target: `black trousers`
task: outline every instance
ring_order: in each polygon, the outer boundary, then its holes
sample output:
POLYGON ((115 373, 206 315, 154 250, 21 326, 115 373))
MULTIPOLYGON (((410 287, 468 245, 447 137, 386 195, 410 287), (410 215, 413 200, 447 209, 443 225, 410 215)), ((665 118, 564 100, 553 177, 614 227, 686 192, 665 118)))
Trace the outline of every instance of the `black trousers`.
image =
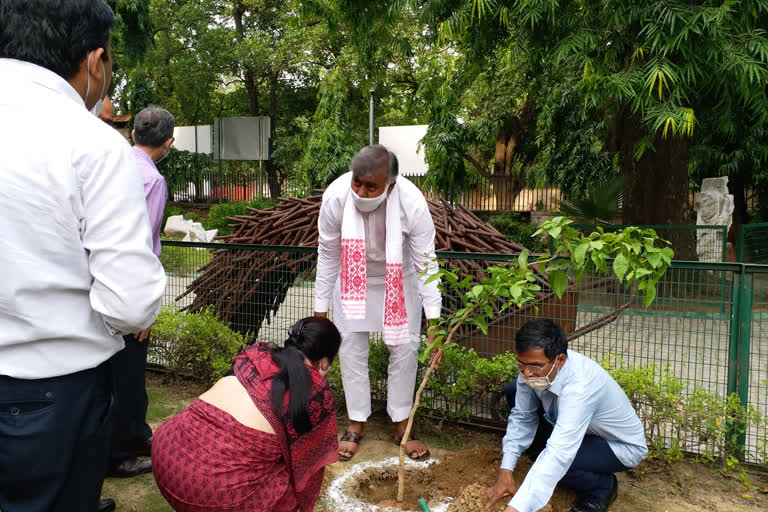
POLYGON ((113 357, 116 403, 116 407, 112 440, 109 452, 109 463, 112 468, 127 459, 136 457, 144 444, 152 435, 151 429, 146 422, 148 403, 145 380, 145 370, 147 359, 148 339, 139 343, 132 335, 124 336, 125 348, 113 357))
POLYGON ((4 512, 51 512, 96 511, 105 474, 109 440, 112 429, 113 396, 111 365, 109 360, 96 368, 58 377, 30 380, 0 376, 0 509, 4 512))
MULTIPOLYGON (((611 492, 614 482, 614 473, 625 471, 629 469, 618 460, 606 440, 600 437, 586 434, 569 469, 558 484, 573 490, 578 494, 580 500, 595 501, 604 500, 611 492)), ((533 442, 524 455, 534 461, 544 449, 554 427, 544 417, 544 411, 540 407, 539 414, 539 425, 533 442)), ((510 407, 514 407, 516 391, 516 382, 512 382, 505 387, 505 394, 510 407)))

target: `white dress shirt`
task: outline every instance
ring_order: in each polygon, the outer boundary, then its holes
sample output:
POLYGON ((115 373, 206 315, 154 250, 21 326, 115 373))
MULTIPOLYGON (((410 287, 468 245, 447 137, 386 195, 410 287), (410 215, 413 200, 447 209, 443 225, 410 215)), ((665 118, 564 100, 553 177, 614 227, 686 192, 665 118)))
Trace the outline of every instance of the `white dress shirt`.
MULTIPOLYGON (((324 192, 318 223, 319 233, 318 262, 316 275, 315 300, 315 312, 327 312, 332 298, 334 302, 334 312, 333 320, 340 332, 382 332, 386 265, 386 215, 387 199, 374 212, 362 213, 365 228, 367 285, 366 318, 361 320, 349 320, 341 313, 340 292, 340 260, 341 226, 346 199, 351 190, 352 173, 348 172, 335 180, 324 192)), ((423 284, 436 269, 434 240, 435 230, 427 203, 421 191, 407 179, 399 177, 395 186, 399 188, 401 226, 403 233, 403 284, 410 333, 420 332, 422 306, 427 319, 439 318, 441 311, 441 297, 437 281, 423 284), (420 279, 419 275, 428 265, 434 270, 420 279)))
POLYGON ((159 311, 165 287, 165 272, 152 250, 152 241, 142 183, 130 145, 119 133, 87 111, 79 94, 61 77, 42 67, 11 59, 0 59, 0 207, 3 211, 0 222, 0 374, 26 380, 64 375, 98 366, 124 347, 120 334, 135 333, 151 325, 159 311))
POLYGON ((586 433, 604 438, 619 461, 628 468, 636 467, 644 458, 648 451, 642 424, 625 393, 615 380, 597 362, 568 349, 566 362, 559 371, 552 386, 541 392, 533 390, 518 376, 515 406, 510 413, 506 435, 503 440, 502 469, 513 470, 520 456, 532 443, 538 426, 538 407, 542 404, 547 420, 555 425, 545 448, 540 454, 509 504, 519 512, 534 512, 544 507, 551 497, 556 485, 569 469, 586 433))

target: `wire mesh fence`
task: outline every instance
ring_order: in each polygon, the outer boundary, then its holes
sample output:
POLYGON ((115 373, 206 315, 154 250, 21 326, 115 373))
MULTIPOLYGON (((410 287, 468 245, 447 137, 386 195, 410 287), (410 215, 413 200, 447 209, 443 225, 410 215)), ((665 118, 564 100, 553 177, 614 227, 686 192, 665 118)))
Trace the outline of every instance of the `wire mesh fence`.
MULTIPOLYGON (((768 330, 763 323, 768 319, 768 267, 721 263, 675 262, 659 284, 657 299, 647 310, 632 290, 606 275, 590 275, 560 300, 543 290, 535 306, 500 314, 489 325, 487 335, 472 327, 459 332, 456 340, 460 346, 472 348, 482 359, 513 351, 514 333, 526 322, 538 316, 551 318, 558 322, 568 334, 571 348, 599 361, 608 360, 631 367, 653 365, 659 379, 665 370, 682 381, 688 394, 700 387, 720 399, 737 392, 744 403, 764 415, 768 414, 768 330)), ((163 242, 162 258, 168 277, 165 307, 197 310, 211 304, 225 322, 263 342, 282 343, 291 324, 313 314, 315 247, 240 246, 163 242), (216 265, 225 265, 226 271, 210 271, 216 265)), ((463 418, 480 423, 504 426, 507 412, 500 387, 471 397, 458 404, 433 389, 425 393, 433 413, 454 417, 460 408, 463 418)), ((467 268, 471 259, 485 264, 509 261, 514 255, 469 255, 465 253, 441 253, 437 256, 452 268, 467 268)), ((768 434, 762 426, 744 433, 745 457, 755 459, 768 434)), ((683 450, 700 454, 708 449, 704 440, 693 438, 681 440, 683 450)), ((387 395, 384 380, 372 381, 374 399, 387 395)), ((654 435, 670 442, 676 438, 676 432, 662 429, 654 435)), ((371 341, 380 341, 380 335, 374 334, 371 341)), ((640 410, 641 415, 653 412, 640 410)), ((457 303, 443 300, 448 305, 457 303)))
POLYGON ((759 264, 768 264, 768 223, 757 223, 755 224, 744 224, 740 226, 737 247, 737 260, 742 263, 759 264))

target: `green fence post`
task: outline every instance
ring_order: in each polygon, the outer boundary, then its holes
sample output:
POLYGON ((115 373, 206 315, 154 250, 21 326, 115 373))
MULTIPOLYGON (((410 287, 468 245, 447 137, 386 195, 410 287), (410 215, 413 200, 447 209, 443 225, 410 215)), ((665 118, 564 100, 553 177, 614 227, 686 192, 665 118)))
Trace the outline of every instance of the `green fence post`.
MULTIPOLYGON (((741 274, 734 274, 734 278, 731 323, 731 335, 729 351, 728 386, 728 396, 736 392, 743 408, 748 408, 750 343, 752 314, 752 304, 754 285, 754 276, 746 270, 745 266, 741 265, 741 274)), ((746 445, 746 435, 744 423, 739 422, 729 424, 728 440, 732 440, 733 444, 731 446, 738 458, 743 459, 746 445)))

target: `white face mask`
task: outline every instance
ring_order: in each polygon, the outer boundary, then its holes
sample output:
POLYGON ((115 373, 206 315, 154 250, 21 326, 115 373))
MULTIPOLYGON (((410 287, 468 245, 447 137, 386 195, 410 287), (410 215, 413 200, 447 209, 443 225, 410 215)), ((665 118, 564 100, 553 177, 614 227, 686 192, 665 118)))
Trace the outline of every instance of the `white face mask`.
MULTIPOLYGON (((105 70, 103 60, 99 59, 102 67, 103 80, 102 85, 102 89, 97 102, 90 110, 91 113, 98 117, 101 112, 103 104, 103 100, 105 91, 104 91, 106 83, 105 70)), ((91 81, 90 71, 87 76, 87 88, 85 98, 86 102, 90 93, 91 81)), ((87 66, 90 68, 90 61, 93 51, 89 53, 87 66)))
POLYGON ((90 111, 94 116, 98 117, 102 111, 103 107, 103 100, 99 100, 90 111))
POLYGON ((326 370, 320 369, 318 369, 319 373, 325 378, 328 373, 329 369, 329 368, 324 369, 326 370))
POLYGON ((543 391, 547 389, 556 381, 557 375, 550 380, 549 376, 550 376, 556 365, 555 362, 550 370, 546 376, 540 377, 533 376, 528 378, 524 373, 521 373, 522 378, 526 385, 528 385, 532 389, 536 391, 543 391))
POLYGON ((391 183, 388 180, 384 188, 384 192, 378 196, 373 198, 361 198, 356 192, 352 191, 352 197, 355 205, 359 211, 366 213, 376 210, 387 198, 387 190, 391 183))

